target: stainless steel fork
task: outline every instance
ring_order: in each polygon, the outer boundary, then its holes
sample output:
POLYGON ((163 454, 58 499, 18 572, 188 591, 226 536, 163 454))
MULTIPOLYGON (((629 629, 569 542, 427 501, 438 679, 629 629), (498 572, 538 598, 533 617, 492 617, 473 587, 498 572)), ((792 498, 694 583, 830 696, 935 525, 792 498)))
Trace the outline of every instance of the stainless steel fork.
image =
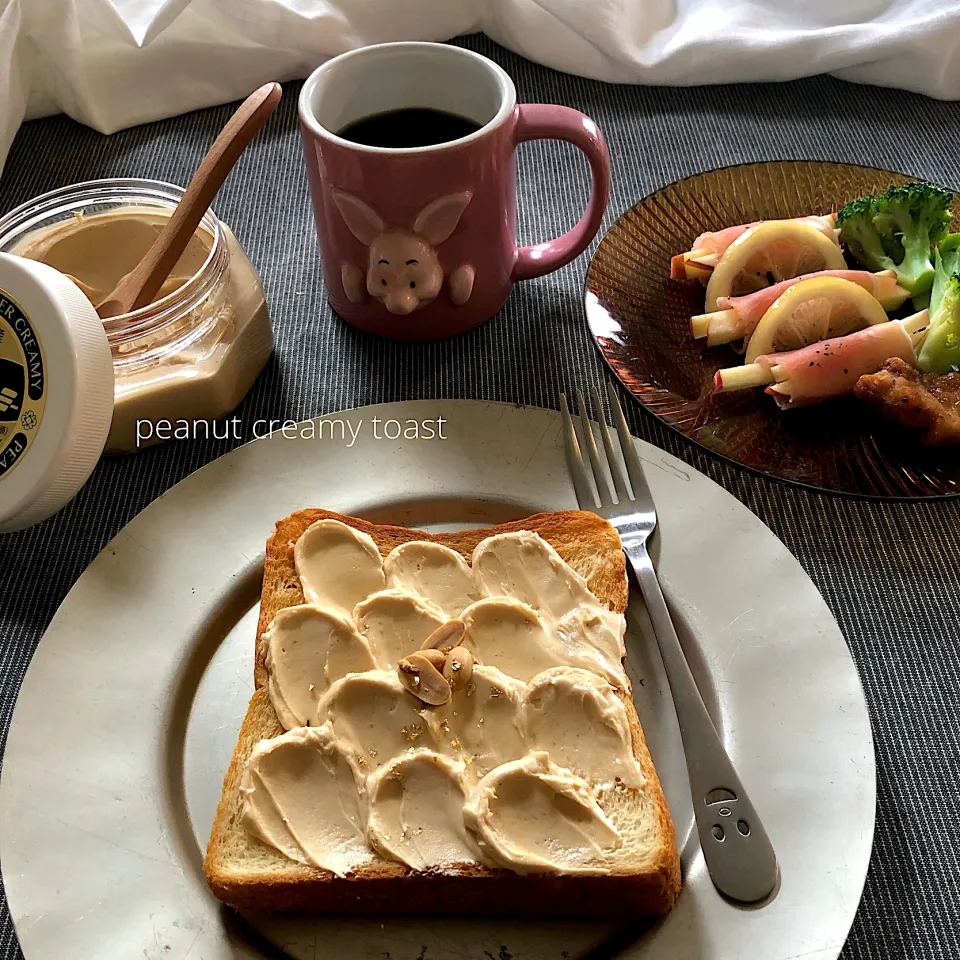
POLYGON ((741 903, 755 903, 768 898, 777 884, 778 866, 773 847, 710 718, 686 660, 647 549, 647 542, 657 524, 655 505, 613 385, 608 382, 608 394, 627 476, 620 466, 596 388, 592 393, 605 455, 599 453, 580 390, 577 394, 578 411, 588 463, 584 461, 565 395, 560 396, 568 461, 580 507, 607 519, 619 533, 625 553, 635 573, 654 630, 677 713, 700 842, 711 879, 721 894, 741 903), (601 462, 605 461, 616 492, 616 503, 601 462), (598 493, 595 497, 591 477, 598 493))

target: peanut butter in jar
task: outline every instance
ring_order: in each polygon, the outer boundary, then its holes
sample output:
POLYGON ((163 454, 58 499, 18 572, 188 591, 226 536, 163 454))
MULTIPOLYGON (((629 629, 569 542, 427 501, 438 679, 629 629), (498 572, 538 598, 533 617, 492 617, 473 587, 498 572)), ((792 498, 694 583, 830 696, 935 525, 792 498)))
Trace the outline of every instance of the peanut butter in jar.
MULTIPOLYGON (((227 415, 239 404, 268 360, 275 342, 260 278, 229 228, 209 210, 153 303, 138 310, 103 321, 113 360, 116 400, 105 452, 131 452, 149 443, 156 430, 138 429, 138 422, 214 420, 227 415)), ((142 258, 172 213, 183 192, 180 187, 148 180, 101 180, 63 188, 21 206, 0 220, 0 251, 45 263, 71 278, 96 306, 142 258)))

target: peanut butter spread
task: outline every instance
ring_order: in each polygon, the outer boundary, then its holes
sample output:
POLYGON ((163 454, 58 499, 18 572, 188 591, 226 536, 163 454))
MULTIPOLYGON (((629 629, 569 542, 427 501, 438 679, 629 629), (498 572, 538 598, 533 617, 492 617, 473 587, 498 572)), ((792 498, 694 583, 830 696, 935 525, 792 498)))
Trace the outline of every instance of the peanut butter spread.
POLYGON ((278 737, 262 741, 254 749, 241 781, 244 826, 255 836, 294 860, 343 875, 370 859, 366 836, 366 800, 362 777, 350 753, 345 751, 327 727, 298 727, 278 737))
POLYGON ((396 668, 400 660, 410 652, 418 649, 424 638, 448 619, 440 608, 424 597, 394 589, 375 593, 354 608, 357 625, 360 631, 367 640, 379 665, 389 669, 396 668))
POLYGON ((471 568, 458 553, 443 545, 425 541, 415 541, 401 545, 392 551, 382 565, 388 586, 421 596, 431 601, 442 610, 447 618, 457 617, 462 611, 479 597, 471 568))
POLYGON ((525 685, 493 666, 477 665, 473 672, 471 683, 467 688, 454 694, 448 703, 424 713, 432 739, 441 751, 454 755, 463 755, 470 761, 465 768, 466 778, 475 782, 500 764, 522 757, 528 750, 523 728, 522 701, 525 685))
POLYGON ((271 700, 282 725, 287 729, 316 724, 317 703, 335 681, 350 674, 375 669, 377 665, 368 643, 359 633, 351 620, 334 610, 312 605, 300 605, 281 610, 264 633, 263 640, 271 700))
POLYGON ((415 869, 422 870, 478 861, 482 856, 476 842, 466 828, 463 811, 466 800, 461 764, 425 749, 419 749, 396 758, 370 777, 368 791, 371 803, 367 832, 371 845, 386 857, 403 862, 415 869))
POLYGON ((307 603, 331 607, 351 617, 356 604, 386 587, 380 552, 371 537, 337 521, 321 520, 311 525, 296 542, 294 549, 295 565, 307 603))
POLYGON ((280 611, 262 636, 269 696, 287 733, 256 745, 243 777, 243 823, 254 836, 292 859, 343 875, 386 857, 418 870, 500 866, 520 872, 597 873, 607 871, 623 840, 600 804, 606 792, 641 787, 645 779, 634 756, 627 712, 617 692, 630 689, 622 666, 624 619, 606 608, 548 543, 529 531, 494 535, 478 544, 470 565, 446 546, 417 541, 399 546, 384 560, 371 537, 330 518, 309 526, 294 546, 294 560, 307 603, 280 611))
POLYGON ((545 752, 537 752, 495 768, 473 790, 464 806, 464 818, 468 826, 499 865, 520 872, 603 873, 609 868, 608 855, 623 844, 617 830, 601 809, 588 783, 552 763, 545 752))
MULTIPOLYGON (((124 276, 135 268, 157 237, 169 218, 149 209, 131 208, 86 216, 77 215, 30 235, 18 251, 20 255, 52 266, 73 279, 92 303, 98 304, 111 293, 124 276)), ((178 289, 199 271, 213 246, 213 237, 204 229, 197 230, 154 299, 159 300, 178 289)))

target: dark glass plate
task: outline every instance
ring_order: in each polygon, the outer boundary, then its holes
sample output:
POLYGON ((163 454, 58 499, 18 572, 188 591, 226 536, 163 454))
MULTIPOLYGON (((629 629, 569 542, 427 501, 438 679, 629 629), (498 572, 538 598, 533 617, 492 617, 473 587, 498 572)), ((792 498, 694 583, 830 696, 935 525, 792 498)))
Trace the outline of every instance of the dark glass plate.
POLYGON ((779 480, 852 496, 906 499, 960 495, 960 448, 929 449, 921 447, 852 398, 784 412, 760 390, 714 395, 711 382, 717 369, 738 362, 731 347, 705 348, 690 336, 688 318, 703 311, 704 289, 698 282, 670 280, 670 257, 687 249, 700 232, 758 220, 830 213, 852 198, 915 179, 885 170, 836 163, 787 161, 739 165, 696 175, 670 185, 640 201, 617 221, 600 243, 587 272, 585 295, 586 317, 600 352, 622 383, 645 408, 675 430, 715 454, 779 480))

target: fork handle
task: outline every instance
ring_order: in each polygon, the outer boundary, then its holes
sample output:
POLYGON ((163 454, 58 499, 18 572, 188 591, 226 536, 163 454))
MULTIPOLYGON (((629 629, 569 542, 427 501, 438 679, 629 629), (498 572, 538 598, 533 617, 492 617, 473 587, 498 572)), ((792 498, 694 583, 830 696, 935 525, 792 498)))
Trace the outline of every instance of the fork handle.
POLYGON ((765 829, 725 749, 701 697, 681 646, 645 542, 624 542, 624 549, 636 575, 656 637, 678 717, 699 838, 711 879, 721 894, 739 902, 754 903, 766 898, 776 886, 778 874, 777 859, 765 829))

